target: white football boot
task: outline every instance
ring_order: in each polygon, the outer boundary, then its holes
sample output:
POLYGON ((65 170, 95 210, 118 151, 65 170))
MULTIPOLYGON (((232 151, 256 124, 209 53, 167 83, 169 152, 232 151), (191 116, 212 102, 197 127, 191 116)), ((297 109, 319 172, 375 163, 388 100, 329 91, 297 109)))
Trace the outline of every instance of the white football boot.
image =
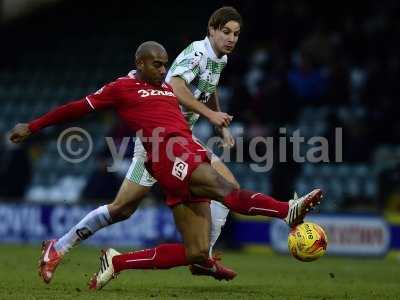
POLYGON ((112 261, 113 256, 120 255, 119 252, 109 247, 106 251, 102 250, 102 254, 100 257, 100 270, 91 277, 88 284, 89 289, 94 290, 99 290, 105 286, 109 281, 118 275, 114 272, 114 267, 112 261))
POLYGON ((295 192, 294 198, 289 201, 289 208, 287 217, 283 220, 291 227, 294 227, 299 224, 303 222, 305 215, 316 206, 319 205, 322 198, 323 197, 321 189, 314 189, 309 193, 299 198, 295 192))

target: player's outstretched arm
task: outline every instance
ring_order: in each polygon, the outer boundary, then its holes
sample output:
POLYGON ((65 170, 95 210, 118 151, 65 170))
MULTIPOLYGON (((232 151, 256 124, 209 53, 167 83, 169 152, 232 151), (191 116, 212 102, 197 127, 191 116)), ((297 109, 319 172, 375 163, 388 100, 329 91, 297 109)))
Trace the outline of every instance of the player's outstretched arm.
POLYGON ((194 97, 189 89, 186 84, 185 80, 177 76, 171 78, 170 84, 172 87, 175 94, 178 98, 180 103, 185 107, 190 110, 195 112, 207 118, 213 125, 218 126, 229 126, 229 125, 233 117, 226 113, 218 111, 215 111, 209 108, 204 104, 199 101, 194 97))
POLYGON ((32 121, 29 124, 25 123, 19 123, 11 130, 10 135, 10 140, 15 143, 19 143, 23 141, 27 138, 32 134, 46 127, 53 125, 59 124, 77 119, 91 112, 92 110, 90 106, 86 100, 79 100, 77 101, 71 102, 59 107, 32 121))

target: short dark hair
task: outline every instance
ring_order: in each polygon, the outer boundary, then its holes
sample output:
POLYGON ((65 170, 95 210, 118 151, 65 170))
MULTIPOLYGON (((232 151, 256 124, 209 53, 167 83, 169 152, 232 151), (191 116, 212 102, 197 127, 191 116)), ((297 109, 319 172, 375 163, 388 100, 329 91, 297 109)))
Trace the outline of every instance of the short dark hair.
POLYGON ((235 8, 230 6, 225 6, 220 8, 213 12, 209 19, 207 29, 207 35, 208 37, 210 33, 209 31, 209 27, 211 27, 217 30, 218 29, 222 29, 227 22, 232 21, 236 21, 242 28, 242 18, 241 16, 235 8))

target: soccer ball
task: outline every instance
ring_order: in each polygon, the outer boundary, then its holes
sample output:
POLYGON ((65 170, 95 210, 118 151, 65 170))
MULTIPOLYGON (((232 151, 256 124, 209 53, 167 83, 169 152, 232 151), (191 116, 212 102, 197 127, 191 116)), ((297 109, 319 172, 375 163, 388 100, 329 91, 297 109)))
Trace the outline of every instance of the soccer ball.
POLYGON ((327 247, 327 237, 323 229, 319 225, 314 223, 307 222, 298 225, 290 230, 288 238, 288 243, 289 251, 292 255, 292 256, 301 261, 309 262, 317 259, 325 254, 327 247))

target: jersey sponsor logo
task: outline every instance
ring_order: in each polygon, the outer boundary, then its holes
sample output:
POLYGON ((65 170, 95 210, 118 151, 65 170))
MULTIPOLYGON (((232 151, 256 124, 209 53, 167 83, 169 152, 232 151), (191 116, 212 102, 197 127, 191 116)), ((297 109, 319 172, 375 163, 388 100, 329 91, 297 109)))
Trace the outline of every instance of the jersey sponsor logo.
POLYGON ((172 169, 172 175, 176 177, 182 181, 184 180, 187 174, 188 168, 188 164, 179 158, 176 158, 172 169))
POLYGON ((175 97, 174 93, 170 91, 155 90, 151 89, 145 89, 147 90, 142 89, 137 91, 140 96, 141 97, 146 98, 144 97, 155 96, 164 96, 175 97))

